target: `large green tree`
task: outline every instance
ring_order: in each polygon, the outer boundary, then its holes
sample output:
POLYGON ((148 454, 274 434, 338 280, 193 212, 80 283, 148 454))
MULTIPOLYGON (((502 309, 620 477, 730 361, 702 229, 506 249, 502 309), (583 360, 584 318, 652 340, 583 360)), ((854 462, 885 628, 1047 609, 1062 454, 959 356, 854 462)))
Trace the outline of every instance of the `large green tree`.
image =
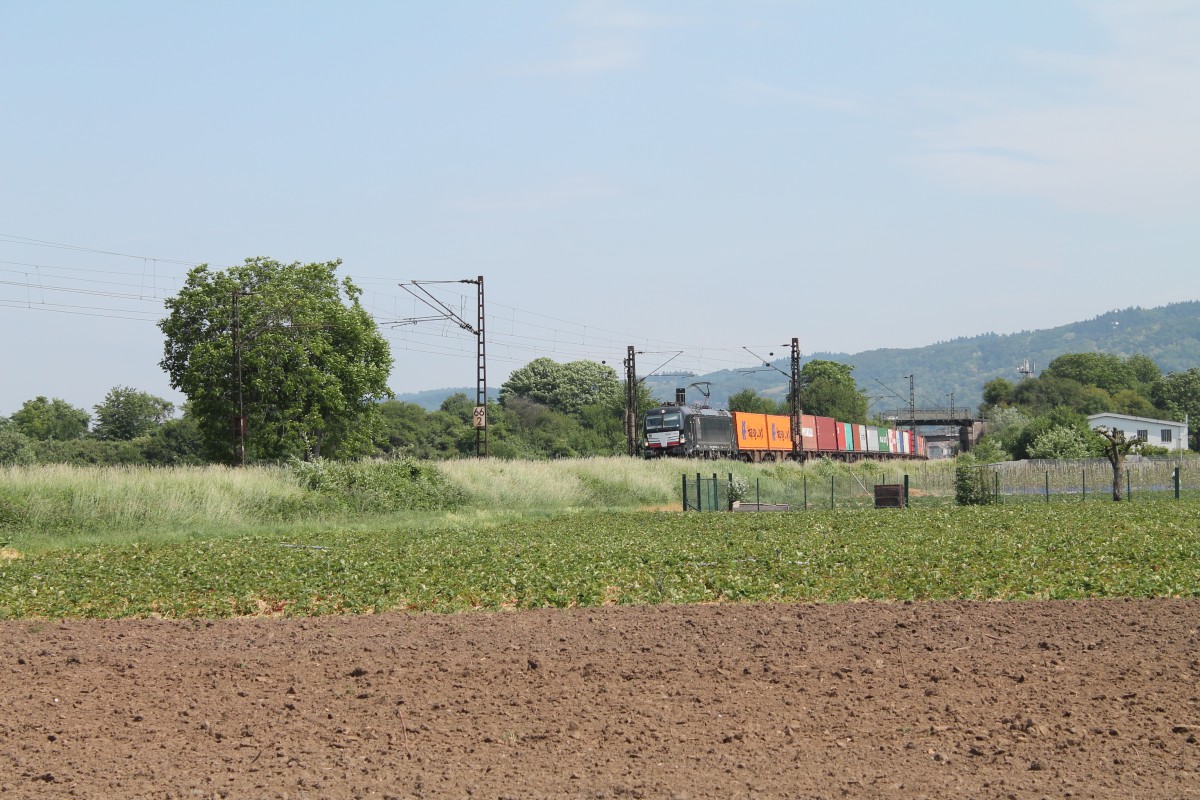
POLYGON ((240 389, 245 414, 247 457, 267 459, 353 455, 365 451, 377 400, 391 395, 386 384, 392 361, 388 346, 359 302, 360 291, 348 278, 339 282, 335 273, 341 262, 285 263, 258 256, 226 270, 212 271, 206 264, 192 270, 179 294, 167 301, 169 315, 159 323, 167 339, 162 365, 173 387, 185 393, 212 457, 235 460, 234 434, 240 389))
POLYGON ((92 431, 99 440, 129 440, 150 434, 173 415, 174 405, 165 399, 129 387, 117 386, 109 391, 102 402, 94 407, 96 422, 92 431))
POLYGON ((800 376, 803 413, 834 418, 843 422, 865 423, 869 403, 867 398, 858 388, 852 374, 853 366, 831 361, 818 359, 807 362, 802 368, 800 376))
POLYGON ((987 408, 1011 404, 1015 386, 1012 382, 1002 377, 998 377, 984 384, 983 391, 983 407, 987 408))
POLYGON ((1162 376, 1162 371, 1156 362, 1147 355, 1138 353, 1127 358, 1125 363, 1131 369, 1136 380, 1145 387, 1151 385, 1162 376))
POLYGON ((32 400, 25 401, 20 409, 11 415, 10 424, 20 433, 32 439, 47 441, 66 441, 83 437, 87 432, 90 418, 85 410, 78 408, 59 398, 48 399, 42 395, 32 400))
MULTIPOLYGON (((1034 418, 1016 435, 1010 452, 1015 459, 1042 457, 1050 457, 1044 454, 1040 456, 1034 454, 1034 445, 1046 434, 1056 429, 1067 429, 1073 431, 1085 444, 1089 444, 1092 439, 1086 416, 1073 408, 1066 406, 1060 406, 1034 418)), ((1061 438, 1057 441, 1064 441, 1066 435, 1059 433, 1061 438)), ((1044 445, 1042 450, 1049 452, 1048 448, 1044 445)))
POLYGON ((622 384, 613 368, 596 362, 583 360, 561 364, 543 356, 512 372, 500 389, 500 399, 506 405, 509 397, 516 396, 535 401, 555 411, 576 415, 586 406, 601 403, 609 403, 624 396, 622 384))
POLYGON ((1185 371, 1172 372, 1156 380, 1151 389, 1151 396, 1155 406, 1171 417, 1182 420, 1186 417, 1189 421, 1190 439, 1189 447, 1194 450, 1200 450, 1200 368, 1192 368, 1185 371))
POLYGON ((1083 384, 1072 378, 1066 378, 1051 374, 1044 374, 1039 377, 1020 382, 1014 389, 1012 403, 1035 415, 1043 415, 1056 408, 1065 407, 1078 410, 1087 406, 1089 399, 1083 384))
POLYGON ((1083 385, 1096 386, 1103 389, 1111 395, 1125 389, 1136 389, 1139 382, 1139 374, 1148 374, 1147 366, 1141 358, 1132 364, 1118 356, 1108 353, 1089 352, 1062 355, 1052 360, 1042 375, 1052 375, 1058 378, 1073 380, 1083 385))

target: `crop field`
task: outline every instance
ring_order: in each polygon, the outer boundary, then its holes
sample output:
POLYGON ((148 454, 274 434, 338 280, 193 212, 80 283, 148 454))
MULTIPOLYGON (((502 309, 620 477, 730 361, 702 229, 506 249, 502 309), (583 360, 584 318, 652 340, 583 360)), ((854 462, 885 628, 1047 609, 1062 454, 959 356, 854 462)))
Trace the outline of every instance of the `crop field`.
POLYGON ((1200 504, 1193 501, 1144 503, 833 511, 784 514, 731 514, 621 511, 494 514, 475 510, 414 513, 408 522, 393 517, 368 525, 280 525, 245 535, 90 543, 24 553, 10 543, 0 564, 0 615, 6 617, 125 616, 210 617, 406 610, 447 612, 477 609, 597 606, 610 604, 953 599, 1052 599, 1102 597, 1180 597, 1200 594, 1200 504))

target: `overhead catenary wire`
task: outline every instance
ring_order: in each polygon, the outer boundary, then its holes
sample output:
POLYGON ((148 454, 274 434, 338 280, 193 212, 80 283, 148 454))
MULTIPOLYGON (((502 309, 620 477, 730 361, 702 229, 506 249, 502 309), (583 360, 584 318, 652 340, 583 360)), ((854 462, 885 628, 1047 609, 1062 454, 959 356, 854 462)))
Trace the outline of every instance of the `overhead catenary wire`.
MULTIPOLYGON (((49 269, 87 271, 143 277, 145 263, 180 265, 194 267, 207 262, 196 260, 187 260, 127 253, 99 248, 56 242, 9 234, 0 233, 0 244, 28 244, 139 260, 143 262, 143 271, 122 271, 93 268, 37 264, 30 262, 0 262, 49 269)), ((686 350, 697 349, 695 345, 668 340, 654 339, 565 319, 541 312, 518 308, 493 301, 492 305, 507 309, 511 312, 539 318, 582 329, 585 336, 587 330, 607 333, 614 337, 605 343, 615 348, 628 340, 657 342, 686 350)), ((581 335, 577 332, 522 320, 521 325, 540 328, 556 335, 562 334, 581 335)), ((391 283, 396 279, 349 273, 346 276, 357 282, 368 281, 383 281, 391 283)), ((705 346, 698 350, 731 350, 736 349, 705 346)), ((373 294, 399 299, 399 295, 391 295, 373 290, 373 294)), ((462 304, 466 300, 465 295, 454 293, 462 304)), ((722 363, 741 363, 736 359, 730 359, 722 363)), ((177 277, 163 275, 173 281, 179 281, 177 277)))
POLYGON ((188 261, 184 260, 123 253, 96 248, 50 241, 0 232, 0 243, 6 243, 67 250, 114 256, 140 260, 150 258, 161 262, 189 266, 198 266, 204 262, 188 261))
MULTIPOLYGON (((142 261, 138 269, 116 269, 113 265, 55 264, 32 260, 2 259, 0 264, 25 270, 0 267, 0 271, 26 280, 0 281, 0 285, 23 291, 23 298, 0 296, 0 308, 29 310, 157 323, 165 313, 163 302, 183 285, 187 269, 211 262, 123 252, 118 250, 78 245, 0 232, 0 246, 37 247, 97 256, 142 261), (112 306, 55 302, 54 293, 113 300, 112 306), (130 303, 145 306, 140 309, 125 306, 130 303)), ((490 300, 488 320, 490 347, 494 348, 493 358, 508 363, 525 363, 522 353, 617 363, 626 345, 632 342, 643 352, 674 353, 672 361, 684 360, 696 372, 710 372, 747 366, 736 346, 701 345, 643 336, 514 306, 490 300)), ((391 346, 409 352, 456 358, 474 358, 473 349, 446 346, 460 332, 456 330, 430 335, 415 328, 385 337, 391 346), (432 339, 441 339, 436 347, 432 339)), ((379 325, 395 317, 404 298, 363 284, 384 282, 395 285, 395 279, 351 272, 346 275, 372 297, 363 306, 379 325)), ((466 296, 436 285, 430 289, 447 294, 444 302, 466 306, 466 296)))

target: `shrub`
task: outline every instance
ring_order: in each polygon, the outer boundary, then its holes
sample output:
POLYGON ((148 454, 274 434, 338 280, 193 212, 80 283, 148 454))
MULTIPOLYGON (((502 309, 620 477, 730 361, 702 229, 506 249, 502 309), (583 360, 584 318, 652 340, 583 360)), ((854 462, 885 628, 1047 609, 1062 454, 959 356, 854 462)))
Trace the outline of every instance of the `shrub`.
POLYGON ((448 481, 436 467, 407 458, 393 460, 342 462, 320 460, 309 462, 294 462, 292 468, 302 487, 319 494, 334 507, 355 512, 382 513, 405 510, 443 510, 457 508, 466 501, 466 494, 448 481))
POLYGON ((1062 426, 1056 426, 1039 435, 1028 449, 1029 457, 1035 459, 1080 459, 1089 456, 1089 447, 1083 435, 1074 428, 1062 426))
POLYGON ((1011 456, 998 442, 998 441, 990 436, 986 436, 971 450, 971 454, 977 463, 984 464, 1011 460, 1011 456))
POLYGON ((976 463, 975 459, 969 456, 960 456, 955 468, 955 500, 957 505, 985 505, 993 503, 995 499, 990 484, 989 477, 990 473, 985 467, 976 463))
POLYGON ((728 486, 728 499, 731 509, 734 502, 746 501, 750 494, 750 482, 744 477, 739 475, 734 477, 728 486))
POLYGON ((0 430, 0 465, 25 465, 34 463, 36 459, 33 440, 11 427, 0 430))

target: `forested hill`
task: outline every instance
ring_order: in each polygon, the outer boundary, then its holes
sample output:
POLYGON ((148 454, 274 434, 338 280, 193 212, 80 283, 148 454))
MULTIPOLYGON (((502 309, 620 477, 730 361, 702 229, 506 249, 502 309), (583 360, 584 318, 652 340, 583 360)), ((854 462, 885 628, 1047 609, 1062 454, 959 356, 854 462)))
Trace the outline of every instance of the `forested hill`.
MULTIPOLYGON (((990 333, 906 349, 883 348, 856 353, 810 353, 803 360, 826 359, 854 365, 854 375, 863 391, 872 398, 871 411, 908 406, 908 375, 913 374, 917 404, 922 407, 947 407, 954 392, 954 406, 978 406, 984 384, 996 376, 1018 381, 1018 368, 1027 357, 1039 372, 1057 356, 1067 353, 1099 351, 1124 356, 1140 352, 1153 358, 1166 373, 1200 366, 1200 301, 1188 301, 1150 309, 1132 308, 1106 313, 1088 320, 1054 328, 1001 335, 990 333)), ((677 386, 703 381, 711 382, 711 405, 721 407, 730 394, 750 387, 767 396, 782 400, 787 391, 787 378, 779 371, 764 368, 750 372, 727 370, 694 377, 649 378, 647 382, 658 398, 671 399, 677 386)), ((474 387, 443 389, 397 396, 433 410, 449 395, 459 390, 474 398, 474 387)), ((788 370, 787 358, 774 363, 784 374, 788 370)), ((688 400, 699 399, 698 390, 688 389, 688 400)))
MULTIPOLYGON (((1200 301, 1189 301, 1151 309, 1131 308, 1103 314, 1092 319, 1054 328, 1000 335, 991 333, 907 349, 884 348, 855 353, 807 353, 803 360, 826 359, 854 365, 854 375, 862 390, 872 398, 871 411, 908 406, 908 375, 913 374, 918 407, 947 407, 950 403, 949 393, 953 392, 955 406, 978 406, 984 383, 998 376, 1018 381, 1021 362, 1028 357, 1038 372, 1060 354, 1096 351, 1126 356, 1141 352, 1155 360, 1165 373, 1200 366, 1200 301)), ((730 394, 749 387, 780 400, 786 395, 787 379, 781 372, 764 370, 748 373, 728 370, 688 379, 650 379, 657 396, 670 398, 678 381, 711 381, 713 406, 721 405, 730 394)), ((786 358, 775 363, 784 373, 789 369, 786 358)), ((689 400, 699 396, 695 390, 689 390, 689 400)))

